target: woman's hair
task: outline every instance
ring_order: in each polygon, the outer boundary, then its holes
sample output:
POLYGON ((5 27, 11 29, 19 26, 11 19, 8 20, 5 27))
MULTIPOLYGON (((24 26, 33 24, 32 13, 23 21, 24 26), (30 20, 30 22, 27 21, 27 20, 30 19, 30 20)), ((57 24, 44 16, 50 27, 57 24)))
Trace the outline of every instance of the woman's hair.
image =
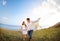
POLYGON ((23 20, 22 25, 25 25, 26 26, 25 22, 23 20))

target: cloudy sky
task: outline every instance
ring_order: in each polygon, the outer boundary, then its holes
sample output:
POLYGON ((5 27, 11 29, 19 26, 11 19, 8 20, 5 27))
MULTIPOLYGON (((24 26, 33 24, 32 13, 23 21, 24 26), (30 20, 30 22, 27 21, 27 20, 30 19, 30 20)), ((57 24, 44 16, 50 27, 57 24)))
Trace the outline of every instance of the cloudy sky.
POLYGON ((27 16, 28 17, 32 19, 30 20, 35 20, 40 17, 41 19, 39 22, 40 25, 46 27, 52 26, 53 25, 58 22, 60 22, 60 0, 0 0, 0 23, 8 24, 13 25, 21 25, 22 21, 26 21, 27 16))

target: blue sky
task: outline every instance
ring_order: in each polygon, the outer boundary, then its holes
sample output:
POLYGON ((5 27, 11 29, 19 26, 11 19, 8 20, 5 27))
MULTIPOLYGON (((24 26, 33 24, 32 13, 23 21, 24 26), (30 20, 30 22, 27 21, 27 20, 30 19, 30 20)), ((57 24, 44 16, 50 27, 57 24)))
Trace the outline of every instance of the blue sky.
POLYGON ((26 20, 27 17, 30 17, 32 19, 30 20, 35 20, 40 17, 41 17, 41 21, 38 23, 42 23, 40 24, 44 26, 44 25, 48 26, 46 25, 50 26, 48 25, 52 26, 51 25, 56 23, 59 22, 60 22, 60 18, 59 15, 60 11, 57 10, 60 10, 59 6, 60 8, 60 5, 57 4, 60 4, 60 3, 57 2, 59 1, 49 0, 0 0, 0 23, 8 24, 13 25, 21 25, 21 22, 26 20), (55 5, 55 3, 56 3, 56 4, 55 5), (57 7, 57 8, 56 9, 56 7, 57 7), (52 22, 52 20, 53 20, 53 21, 52 22))
POLYGON ((3 4, 3 0, 0 0, 0 4, 1 2, 0 7, 0 15, 1 21, 0 22, 7 24, 11 24, 16 25, 19 19, 20 19, 25 16, 23 15, 26 14, 28 12, 30 12, 28 11, 35 7, 39 5, 39 3, 40 5, 43 0, 37 0, 39 1, 35 0, 6 0, 6 4, 4 6, 3 4), (7 22, 1 20, 5 20, 1 18, 6 18, 7 22))

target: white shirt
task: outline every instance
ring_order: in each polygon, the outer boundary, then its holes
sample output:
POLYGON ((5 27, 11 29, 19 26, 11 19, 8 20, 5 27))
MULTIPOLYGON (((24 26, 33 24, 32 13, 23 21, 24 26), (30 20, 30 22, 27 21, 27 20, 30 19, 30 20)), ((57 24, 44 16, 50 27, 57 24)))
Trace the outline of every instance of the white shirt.
POLYGON ((30 23, 27 23, 28 32, 30 30, 34 30, 34 26, 33 23, 40 21, 38 20, 34 21, 30 21, 30 23))

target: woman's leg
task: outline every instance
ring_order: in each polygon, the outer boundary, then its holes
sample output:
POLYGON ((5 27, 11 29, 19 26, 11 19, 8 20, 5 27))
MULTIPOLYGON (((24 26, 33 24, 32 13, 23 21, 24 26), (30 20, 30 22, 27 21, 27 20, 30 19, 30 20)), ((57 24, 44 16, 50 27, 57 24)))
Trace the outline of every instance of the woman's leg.
POLYGON ((23 41, 25 41, 26 35, 23 35, 23 41))

